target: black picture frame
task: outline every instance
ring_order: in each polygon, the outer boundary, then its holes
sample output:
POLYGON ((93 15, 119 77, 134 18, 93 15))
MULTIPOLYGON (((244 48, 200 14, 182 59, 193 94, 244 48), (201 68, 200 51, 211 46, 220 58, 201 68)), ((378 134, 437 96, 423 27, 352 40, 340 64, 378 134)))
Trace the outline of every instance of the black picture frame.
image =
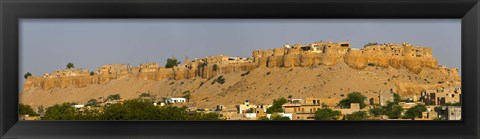
POLYGON ((479 121, 479 71, 480 5, 478 0, 326 0, 176 0, 152 0, 132 1, 104 0, 99 1, 89 0, 41 0, 37 1, 25 0, 1 0, 0 5, 1 14, 0 81, 0 138, 104 138, 108 137, 141 138, 286 138, 427 138, 472 139, 480 137, 479 121), (250 18, 254 19, 265 18, 319 18, 378 19, 382 18, 397 19, 435 19, 440 18, 461 19, 462 69, 462 86, 463 92, 462 121, 280 121, 276 122, 262 121, 18 121, 19 45, 19 21, 23 18, 250 18))

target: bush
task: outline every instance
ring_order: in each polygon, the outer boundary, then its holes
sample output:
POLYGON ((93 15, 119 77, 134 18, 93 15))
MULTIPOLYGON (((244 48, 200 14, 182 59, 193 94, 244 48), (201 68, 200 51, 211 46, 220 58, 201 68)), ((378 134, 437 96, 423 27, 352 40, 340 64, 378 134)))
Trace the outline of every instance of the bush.
POLYGON ((120 95, 118 94, 112 94, 114 95, 110 95, 106 98, 109 100, 117 100, 121 99, 120 95))
POLYGON ((68 64, 67 62, 66 68, 68 69, 75 68, 74 64, 69 62, 68 64))
POLYGON ((315 120, 337 120, 338 116, 340 116, 340 111, 336 111, 335 109, 335 111, 329 108, 325 108, 321 109, 315 112, 315 120))
POLYGON ((173 57, 172 58, 168 58, 167 61, 166 65, 164 66, 167 68, 173 68, 173 67, 178 65, 179 63, 180 65, 180 61, 177 61, 177 59, 173 57))
POLYGON ((353 92, 349 94, 348 93, 347 98, 346 98, 340 101, 339 104, 342 108, 350 108, 350 104, 353 103, 359 103, 360 107, 360 108, 364 108, 366 105, 364 101, 366 100, 366 97, 361 94, 362 93, 357 92, 353 92))
POLYGON ((223 120, 220 115, 221 114, 215 113, 196 113, 192 116, 189 116, 188 120, 223 120))
POLYGON ((34 112, 31 106, 22 104, 19 104, 19 115, 26 115, 33 116, 37 116, 38 114, 34 112))
POLYGON ((212 86, 215 82, 222 84, 226 83, 225 82, 225 78, 222 77, 224 76, 220 76, 212 82, 212 86))
POLYGON ((270 120, 292 120, 288 117, 284 117, 279 115, 280 114, 275 113, 271 115, 270 120))
POLYGON ((397 104, 402 101, 402 100, 399 94, 395 93, 394 94, 394 103, 397 104))
POLYGON ((384 115, 386 115, 390 118, 393 119, 397 119, 401 117, 401 113, 402 113, 404 109, 400 106, 392 102, 388 102, 387 106, 386 106, 384 115))
POLYGON ((351 114, 346 115, 346 120, 363 120, 367 119, 367 112, 365 111, 358 111, 356 112, 355 112, 351 114))
POLYGON ((76 114, 76 109, 71 106, 75 104, 73 103, 64 103, 62 104, 56 104, 53 106, 48 108, 42 120, 78 120, 76 114))
POLYGON ((270 117, 270 119, 268 117, 264 116, 258 118, 257 120, 276 120, 274 121, 285 120, 292 120, 288 117, 285 117, 281 116, 277 113, 273 113, 270 117))
POLYGON ((28 71, 25 75, 24 73, 24 78, 27 79, 29 79, 27 78, 33 75, 29 72, 28 71))
POLYGON ((215 113, 197 113, 190 115, 186 112, 186 107, 167 106, 161 107, 154 106, 152 101, 148 100, 136 99, 127 100, 122 103, 118 103, 107 106, 101 107, 94 109, 84 109, 78 110, 71 106, 75 103, 69 103, 57 104, 51 107, 49 107, 47 111, 43 120, 223 120, 219 114, 215 113))
POLYGON ((411 119, 418 118, 422 116, 422 112, 428 111, 427 110, 426 106, 422 104, 419 104, 417 105, 413 107, 412 107, 405 112, 405 117, 411 119))
POLYGON ((385 113, 383 108, 381 107, 377 107, 373 108, 369 110, 370 114, 374 116, 375 117, 376 117, 383 114, 384 113, 385 113))
POLYGON ((268 108, 267 109, 267 113, 271 114, 274 113, 279 112, 283 112, 283 110, 282 105, 288 102, 287 101, 286 99, 282 97, 283 98, 274 99, 273 102, 272 106, 268 108))
POLYGON ((97 99, 92 99, 88 100, 88 101, 86 105, 87 106, 98 106, 98 102, 97 99))
POLYGON ((260 117, 259 116, 258 120, 270 120, 268 117, 264 116, 260 117))

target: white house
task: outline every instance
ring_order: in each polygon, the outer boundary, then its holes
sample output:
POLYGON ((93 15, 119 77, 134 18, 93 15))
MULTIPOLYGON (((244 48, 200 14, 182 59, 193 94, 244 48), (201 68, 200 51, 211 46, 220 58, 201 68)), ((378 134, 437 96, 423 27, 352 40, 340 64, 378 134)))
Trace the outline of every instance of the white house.
MULTIPOLYGON (((292 113, 278 113, 279 116, 284 117, 290 117, 288 118, 292 119, 293 115, 292 113)), ((267 114, 267 118, 270 118, 271 116, 271 114, 267 114)))
POLYGON ((84 105, 73 105, 74 108, 80 108, 84 107, 84 105))
POLYGON ((186 99, 184 98, 167 98, 165 101, 165 103, 182 103, 186 102, 186 99))
POLYGON ((256 113, 245 113, 245 117, 248 118, 256 118, 256 113))

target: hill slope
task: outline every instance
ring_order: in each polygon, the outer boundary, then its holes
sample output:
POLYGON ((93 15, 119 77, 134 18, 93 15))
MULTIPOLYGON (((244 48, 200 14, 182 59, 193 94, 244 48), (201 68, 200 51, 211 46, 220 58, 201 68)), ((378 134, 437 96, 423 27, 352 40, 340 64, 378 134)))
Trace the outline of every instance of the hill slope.
POLYGON ((107 97, 112 94, 120 94, 122 98, 127 99, 135 98, 144 92, 149 92, 158 97, 169 97, 173 96, 178 97, 183 96, 182 92, 187 91, 191 92, 190 106, 205 107, 213 107, 217 105, 223 105, 230 109, 246 100, 256 104, 270 104, 274 98, 293 96, 295 98, 302 98, 310 96, 325 98, 331 98, 332 103, 345 97, 350 92, 356 91, 361 93, 369 98, 377 97, 379 92, 392 89, 399 93, 402 97, 409 97, 415 94, 419 95, 420 90, 442 86, 460 85, 460 80, 455 80, 438 70, 427 68, 423 68, 420 73, 416 74, 403 67, 397 69, 390 67, 386 68, 370 66, 361 70, 351 68, 342 62, 334 66, 324 66, 324 65, 308 67, 280 68, 258 68, 251 71, 245 76, 246 72, 235 72, 221 75, 226 81, 222 84, 213 81, 219 77, 217 76, 207 79, 199 78, 176 80, 170 80, 166 79, 161 81, 144 80, 131 78, 127 78, 110 81, 104 84, 96 84, 81 88, 76 88, 71 86, 66 88, 56 88, 45 91, 40 88, 33 88, 25 92, 20 93, 20 102, 27 105, 38 106, 42 105, 48 107, 56 103, 69 102, 76 102, 82 104, 93 98, 107 97), (438 83, 443 81, 443 85, 438 83))

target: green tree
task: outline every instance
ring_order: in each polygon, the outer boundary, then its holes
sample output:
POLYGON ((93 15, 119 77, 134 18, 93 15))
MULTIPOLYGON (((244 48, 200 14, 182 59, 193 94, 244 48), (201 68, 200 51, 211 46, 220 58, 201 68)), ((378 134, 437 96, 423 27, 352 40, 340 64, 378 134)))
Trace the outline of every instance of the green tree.
POLYGON ((173 67, 178 65, 179 63, 180 65, 180 61, 177 61, 177 59, 173 57, 172 58, 168 58, 167 61, 166 65, 164 66, 167 68, 173 68, 173 67))
POLYGON ((96 74, 92 71, 91 73, 90 71, 90 75, 94 75, 96 74))
POLYGON ((88 99, 86 106, 94 106, 94 107, 98 106, 98 102, 97 99, 90 99, 89 101, 88 99))
POLYGON ((75 68, 74 64, 69 62, 69 64, 68 62, 66 66, 67 68, 68 69, 75 68))
POLYGON ((397 104, 402 101, 402 100, 399 94, 395 93, 394 94, 394 103, 397 104))
POLYGON ((75 113, 76 111, 74 118, 76 120, 104 120, 102 119, 102 115, 103 113, 98 109, 83 109, 82 111, 76 110, 75 113))
POLYGON ((292 120, 288 117, 280 116, 279 114, 275 113, 271 115, 270 120, 292 120))
POLYGON ((341 113, 340 112, 340 111, 333 110, 329 108, 323 108, 315 112, 315 120, 336 120, 341 113))
POLYGON ((24 78, 26 79, 31 76, 33 75, 29 72, 28 71, 25 75, 24 73, 24 78))
POLYGON ((346 98, 340 101, 339 104, 342 108, 350 108, 350 104, 353 103, 359 103, 360 107, 360 108, 364 108, 366 105, 365 103, 366 97, 361 94, 362 93, 357 92, 353 92, 349 94, 348 93, 347 98, 346 98))
POLYGON ((355 112, 351 114, 346 115, 346 120, 366 120, 367 118, 367 112, 365 111, 358 111, 356 112, 355 112))
POLYGON ((64 103, 62 104, 56 104, 53 106, 48 108, 42 120, 78 120, 76 114, 76 109, 71 106, 75 104, 73 103, 64 103))
POLYGON ((160 107, 154 106, 150 100, 133 99, 131 100, 127 100, 122 103, 116 103, 104 108, 104 114, 102 115, 102 119, 109 120, 188 120, 188 115, 186 112, 186 107, 181 107, 181 108, 173 106, 168 106, 160 107))
POLYGON ((413 120, 414 118, 418 118, 422 116, 422 112, 428 111, 427 110, 426 106, 422 104, 419 104, 412 107, 405 112, 405 117, 408 118, 412 119, 413 120))
POLYGON ((270 120, 268 117, 264 116, 260 117, 259 116, 258 120, 270 120))
POLYGON ((376 117, 383 114, 384 113, 384 109, 381 107, 376 107, 374 108, 373 108, 369 110, 370 114, 374 116, 375 117, 376 117))
POLYGON ((196 113, 192 116, 189 116, 188 120, 223 120, 220 115, 221 114, 215 113, 196 113))
POLYGON ((402 113, 404 109, 400 106, 396 104, 393 102, 387 102, 387 105, 385 109, 385 113, 383 113, 389 117, 389 118, 393 119, 397 119, 401 117, 401 113, 402 113))
POLYGON ((37 116, 38 114, 34 112, 31 106, 22 104, 19 104, 19 115, 26 115, 33 116, 37 116))
POLYGON ((109 100, 117 100, 121 99, 120 94, 113 94, 111 95, 110 95, 106 98, 109 100))
POLYGON ((118 103, 106 106, 100 107, 89 108, 81 109, 76 109, 71 106, 76 103, 69 103, 57 104, 51 107, 49 107, 45 115, 44 120, 225 120, 217 113, 202 113, 188 114, 186 111, 186 107, 166 106, 162 107, 154 106, 152 100, 136 99, 127 100, 122 103, 118 103))
POLYGON ((271 114, 274 113, 279 112, 283 112, 283 110, 282 105, 286 103, 287 103, 287 99, 286 99, 282 97, 281 98, 275 99, 274 98, 273 103, 271 107, 267 108, 267 113, 271 114))

